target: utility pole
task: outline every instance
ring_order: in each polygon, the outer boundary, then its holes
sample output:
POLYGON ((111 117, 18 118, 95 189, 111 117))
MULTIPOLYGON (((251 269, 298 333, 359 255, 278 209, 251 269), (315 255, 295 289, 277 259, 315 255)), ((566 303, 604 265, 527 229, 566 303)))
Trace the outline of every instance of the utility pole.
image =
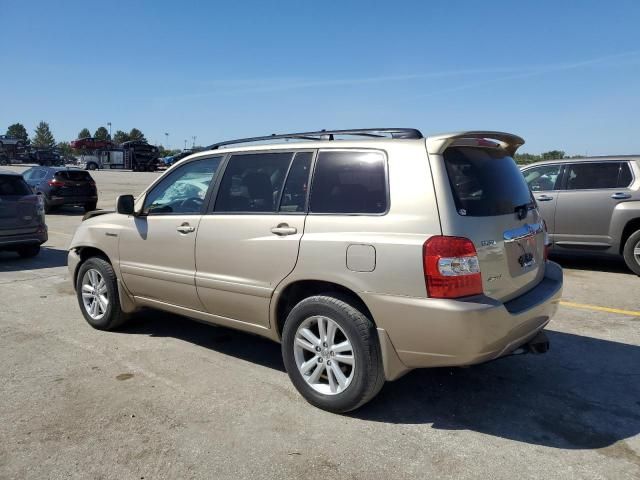
POLYGON ((171 149, 169 147, 169 133, 165 132, 164 134, 166 139, 165 145, 165 149, 167 150, 171 149))
POLYGON ((111 132, 112 124, 111 122, 107 122, 107 124, 109 128, 109 139, 113 138, 111 136, 111 132))
POLYGON ((187 141, 185 138, 184 143, 184 150, 186 150, 187 146, 187 141))
POLYGON ((196 142, 196 138, 197 138, 196 136, 192 136, 193 141, 192 148, 195 148, 196 142))

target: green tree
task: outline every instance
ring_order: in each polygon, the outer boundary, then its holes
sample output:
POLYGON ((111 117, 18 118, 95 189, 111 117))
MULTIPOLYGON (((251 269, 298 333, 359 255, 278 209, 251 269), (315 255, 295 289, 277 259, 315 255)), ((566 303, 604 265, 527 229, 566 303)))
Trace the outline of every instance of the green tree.
POLYGON ((542 159, 545 160, 550 160, 561 159, 565 157, 565 153, 564 151, 556 150, 546 152, 542 153, 542 159))
POLYGON ((141 131, 136 128, 132 128, 130 132, 129 131, 129 136, 130 140, 140 140, 145 142, 147 141, 144 135, 141 131))
POLYGON ((20 123, 16 123, 9 126, 7 130, 6 135, 20 139, 25 145, 29 143, 28 133, 25 127, 20 123))
POLYGON ((91 137, 91 133, 89 129, 85 128, 83 128, 79 133, 77 138, 80 139, 91 137))
POLYGON ((57 144, 57 148, 59 149, 63 156, 68 156, 72 155, 73 151, 73 150, 70 145, 70 143, 65 141, 66 142, 60 142, 57 144))
POLYGON ((113 141, 117 144, 121 144, 122 143, 130 140, 129 134, 121 130, 117 130, 119 131, 116 131, 113 137, 113 141))
POLYGON ((94 136, 96 139, 105 140, 110 140, 110 136, 108 131, 103 125, 96 130, 94 136))
POLYGON ((35 133, 33 139, 33 145, 37 147, 53 147, 56 143, 53 135, 47 122, 41 121, 35 129, 35 133))

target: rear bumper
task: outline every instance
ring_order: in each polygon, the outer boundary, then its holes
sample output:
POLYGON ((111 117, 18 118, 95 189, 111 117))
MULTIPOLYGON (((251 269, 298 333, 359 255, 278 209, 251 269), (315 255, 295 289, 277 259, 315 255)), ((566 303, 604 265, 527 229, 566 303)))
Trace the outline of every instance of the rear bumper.
POLYGON ((48 233, 45 225, 42 230, 43 231, 20 235, 2 236, 0 234, 0 249, 9 249, 16 248, 22 245, 35 244, 40 245, 44 243, 48 240, 48 233))
POLYGON ((530 340, 545 327, 555 313, 561 296, 563 280, 561 267, 548 261, 544 279, 534 288, 525 294, 504 304, 484 296, 479 296, 461 300, 452 300, 406 297, 372 294, 363 294, 363 298, 378 323, 379 330, 384 330, 389 344, 383 346, 383 354, 397 355, 389 365, 394 364, 396 372, 401 371, 403 365, 407 369, 427 367, 471 365, 495 359, 510 353, 530 340))
POLYGON ((48 197, 47 202, 51 206, 74 205, 83 205, 87 203, 91 203, 99 201, 97 195, 75 196, 59 196, 53 195, 48 197))

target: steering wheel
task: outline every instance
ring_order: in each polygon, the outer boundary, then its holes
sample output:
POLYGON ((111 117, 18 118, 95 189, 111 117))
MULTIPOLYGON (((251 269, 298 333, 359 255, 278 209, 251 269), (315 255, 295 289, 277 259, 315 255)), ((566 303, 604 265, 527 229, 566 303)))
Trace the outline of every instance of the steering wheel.
POLYGON ((195 209, 200 210, 200 209, 204 203, 204 200, 198 197, 190 197, 179 202, 178 207, 181 210, 186 210, 195 209))

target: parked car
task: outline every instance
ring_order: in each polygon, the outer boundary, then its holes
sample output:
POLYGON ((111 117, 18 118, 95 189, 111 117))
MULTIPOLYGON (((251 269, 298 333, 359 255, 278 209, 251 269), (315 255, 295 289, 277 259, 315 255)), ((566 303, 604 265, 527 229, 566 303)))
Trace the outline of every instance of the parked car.
POLYGON ((282 343, 283 362, 295 387, 313 405, 335 412, 354 410, 375 396, 386 380, 394 380, 413 368, 474 365, 514 353, 546 351, 549 345, 543 330, 556 310, 562 289, 562 269, 545 258, 546 233, 530 191, 512 157, 524 140, 514 135, 495 132, 468 132, 425 138, 415 129, 367 129, 350 131, 312 132, 237 140, 217 144, 179 163, 151 184, 136 200, 130 195, 119 196, 116 211, 84 220, 71 240, 68 263, 81 311, 89 325, 106 330, 117 328, 138 308, 151 307, 268 337, 282 343), (247 146, 262 139, 272 143, 247 146), (274 144, 274 140, 301 140, 274 144))
POLYGON ((34 148, 30 153, 30 159, 41 166, 61 166, 65 164, 63 158, 58 151, 50 148, 34 148))
POLYGON ((81 139, 77 139, 70 142, 70 147, 77 149, 107 149, 112 147, 113 143, 109 140, 99 139, 91 137, 86 137, 81 139))
POLYGON ((189 150, 184 150, 174 155, 170 156, 164 157, 161 159, 164 164, 164 165, 169 166, 196 152, 194 150, 188 149, 189 150))
POLYGON ((152 145, 145 141, 141 140, 133 140, 125 142, 119 144, 121 148, 129 149, 133 149, 137 152, 151 152, 156 153, 160 150, 154 145, 152 145))
POLYGON ((23 140, 16 137, 9 136, 5 135, 0 135, 0 150, 4 147, 16 147, 23 146, 24 144, 23 140))
POLYGON ((616 156, 612 157, 578 158, 539 162, 522 168, 525 178, 535 197, 542 215, 547 223, 552 251, 582 254, 603 254, 623 257, 629 269, 640 276, 640 156, 616 156))
POLYGON ((21 257, 26 258, 36 256, 40 250, 40 245, 46 242, 48 238, 47 227, 45 223, 44 208, 41 198, 33 193, 20 174, 0 169, 0 250, 9 250, 17 252, 21 257))
POLYGON ((24 178, 33 191, 42 197, 45 210, 48 213, 63 205, 78 205, 83 206, 85 211, 91 211, 96 209, 98 195, 95 182, 89 173, 81 169, 64 167, 33 167, 23 173, 24 178))

